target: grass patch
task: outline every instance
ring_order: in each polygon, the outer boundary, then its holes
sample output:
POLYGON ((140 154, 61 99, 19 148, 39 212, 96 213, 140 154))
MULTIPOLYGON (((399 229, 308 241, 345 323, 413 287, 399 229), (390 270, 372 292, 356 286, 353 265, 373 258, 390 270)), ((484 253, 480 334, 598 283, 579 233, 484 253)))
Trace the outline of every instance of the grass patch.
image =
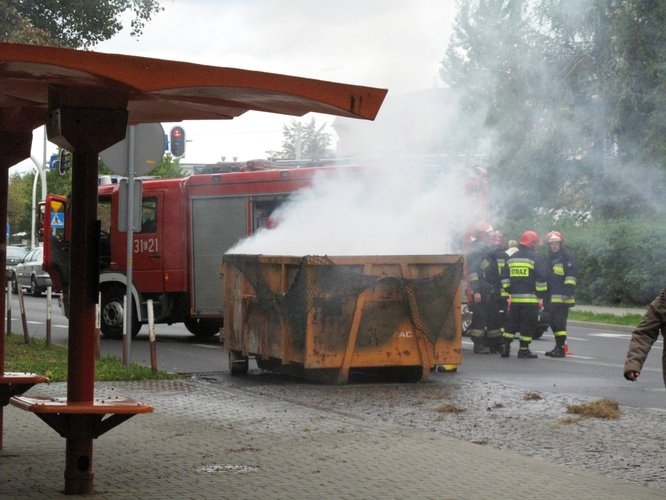
POLYGON ((574 405, 567 405, 567 412, 577 415, 583 418, 596 418, 614 420, 620 417, 619 405, 617 401, 606 398, 596 401, 574 405))
POLYGON ((583 311, 578 311, 571 309, 568 316, 569 320, 588 322, 610 324, 629 326, 636 326, 642 318, 642 315, 634 314, 617 315, 604 313, 595 313, 583 311))
MULTIPOLYGON (((9 334, 5 342, 5 372, 28 372, 46 376, 53 382, 59 382, 67 380, 67 349, 56 345, 46 346, 45 341, 41 339, 30 339, 28 344, 25 343, 22 335, 15 335, 9 334)), ((95 381, 141 380, 148 379, 173 379, 182 378, 178 375, 161 371, 153 372, 150 367, 132 363, 127 370, 119 358, 107 355, 95 362, 95 381)))

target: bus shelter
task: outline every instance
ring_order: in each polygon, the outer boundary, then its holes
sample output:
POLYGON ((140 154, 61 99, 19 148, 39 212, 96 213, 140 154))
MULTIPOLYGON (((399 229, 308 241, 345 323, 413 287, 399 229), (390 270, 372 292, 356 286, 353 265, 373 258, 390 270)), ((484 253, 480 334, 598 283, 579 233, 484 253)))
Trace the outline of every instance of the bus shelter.
MULTIPOLYGON (((8 168, 30 157, 32 130, 45 124, 49 140, 72 153, 72 225, 70 263, 70 299, 67 394, 61 398, 31 398, 18 394, 35 384, 25 383, 19 385, 9 377, 0 377, 0 387, 15 406, 34 413, 66 439, 65 494, 84 494, 93 490, 93 439, 136 414, 152 412, 151 407, 126 398, 109 401, 96 400, 94 396, 95 309, 98 277, 97 202, 98 155, 103 150, 125 138, 127 125, 175 121, 232 119, 250 110, 298 116, 311 112, 374 120, 386 94, 387 90, 276 74, 130 56, 29 45, 0 43, 0 216, 0 226, 7 221, 8 168)), ((4 375, 5 297, 0 299, 0 375, 4 375)), ((4 230, 0 236, 0 266, 6 262, 6 235, 4 230)))

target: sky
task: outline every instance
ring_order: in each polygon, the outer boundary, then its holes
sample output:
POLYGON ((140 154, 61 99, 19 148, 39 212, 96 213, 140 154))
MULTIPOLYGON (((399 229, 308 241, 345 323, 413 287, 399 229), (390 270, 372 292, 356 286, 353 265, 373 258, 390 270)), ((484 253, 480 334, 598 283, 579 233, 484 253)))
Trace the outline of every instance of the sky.
MULTIPOLYGON (((301 0, 160 0, 163 10, 146 26, 142 37, 136 39, 129 36, 129 29, 94 47, 94 51, 159 58, 217 66, 278 73, 389 89, 389 96, 441 86, 438 70, 446 48, 456 11, 454 0, 337 0, 333 1, 301 0)), ((295 117, 255 112, 249 112, 233 120, 181 122, 187 137, 186 152, 180 163, 214 163, 223 159, 242 161, 267 157, 266 151, 281 150, 282 126, 289 123, 295 117)), ((34 132, 32 156, 35 160, 27 160, 13 168, 26 170, 48 158, 57 149, 50 142, 45 149, 42 128, 34 132)), ((327 115, 316 115, 317 124, 332 122, 334 117, 327 115)), ((164 123, 165 134, 176 124, 164 123)))

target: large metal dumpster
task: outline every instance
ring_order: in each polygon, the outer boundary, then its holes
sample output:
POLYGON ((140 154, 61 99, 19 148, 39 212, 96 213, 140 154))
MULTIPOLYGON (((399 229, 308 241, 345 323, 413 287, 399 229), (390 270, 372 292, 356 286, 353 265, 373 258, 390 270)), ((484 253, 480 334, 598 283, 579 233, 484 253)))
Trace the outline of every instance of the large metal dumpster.
POLYGON ((351 370, 380 371, 412 381, 427 379, 431 368, 437 365, 458 365, 461 361, 461 281, 463 257, 459 255, 304 257, 226 254, 222 266, 224 284, 224 328, 222 337, 233 374, 248 372, 248 357, 254 357, 260 368, 294 374, 307 378, 336 383, 346 383, 351 370))

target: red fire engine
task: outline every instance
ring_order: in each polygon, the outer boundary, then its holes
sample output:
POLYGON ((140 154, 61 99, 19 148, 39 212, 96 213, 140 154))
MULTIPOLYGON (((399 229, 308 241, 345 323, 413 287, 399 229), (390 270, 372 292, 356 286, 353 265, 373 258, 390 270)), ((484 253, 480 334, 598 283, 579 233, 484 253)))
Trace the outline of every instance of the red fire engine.
MULTIPOLYGON (((222 285, 219 272, 222 255, 240 239, 267 225, 271 213, 295 190, 308 186, 316 172, 334 167, 299 168, 199 174, 177 179, 144 180, 142 185, 141 230, 133 234, 133 303, 132 334, 136 335, 147 320, 146 300, 153 299, 156 323, 183 323, 193 335, 205 337, 215 335, 221 327, 223 310, 222 285)), ((127 233, 118 231, 119 184, 101 185, 98 192, 99 253, 100 257, 99 290, 101 294, 101 329, 104 336, 110 338, 122 338, 123 298, 126 292, 127 233)), ((54 291, 63 293, 64 310, 68 314, 67 305, 70 220, 66 196, 49 195, 45 203, 44 224, 44 267, 52 277, 54 291)))

